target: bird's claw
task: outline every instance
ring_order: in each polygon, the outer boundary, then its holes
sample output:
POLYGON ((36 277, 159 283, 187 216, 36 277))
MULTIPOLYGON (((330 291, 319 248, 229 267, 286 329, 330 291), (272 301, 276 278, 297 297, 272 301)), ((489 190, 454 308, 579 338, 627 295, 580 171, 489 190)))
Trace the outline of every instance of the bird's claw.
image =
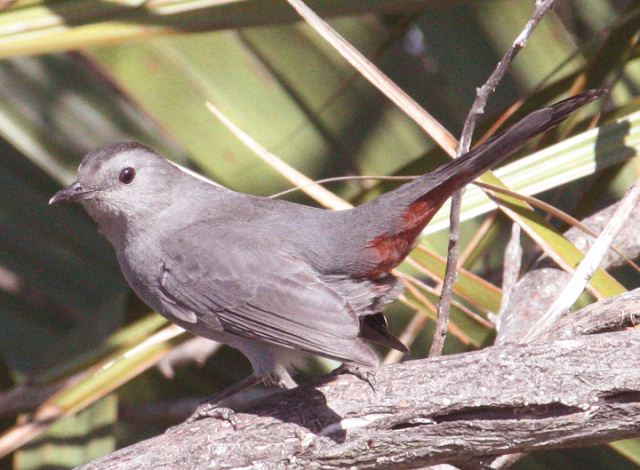
POLYGON ((370 369, 351 364, 343 364, 334 371, 335 375, 347 374, 352 375, 367 383, 371 389, 375 394, 375 381, 376 383, 375 375, 370 369))
POLYGON ((214 418, 226 421, 237 431, 237 419, 234 410, 224 407, 219 407, 214 403, 205 401, 205 402, 200 403, 194 412, 185 422, 189 424, 204 418, 214 418))

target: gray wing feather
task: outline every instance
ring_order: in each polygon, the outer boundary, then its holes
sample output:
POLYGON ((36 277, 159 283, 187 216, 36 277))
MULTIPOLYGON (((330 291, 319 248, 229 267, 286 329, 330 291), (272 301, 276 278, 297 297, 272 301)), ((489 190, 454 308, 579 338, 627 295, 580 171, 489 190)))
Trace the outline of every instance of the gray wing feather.
POLYGON ((367 363, 375 362, 372 351, 358 339, 360 324, 357 313, 350 307, 347 299, 320 278, 310 266, 293 256, 255 243, 244 243, 238 239, 225 241, 223 234, 212 238, 210 226, 196 225, 184 229, 165 243, 162 251, 165 256, 162 284, 163 293, 180 307, 196 313, 198 320, 215 328, 221 324, 223 331, 253 340, 257 340, 289 348, 298 349, 343 360, 367 363))

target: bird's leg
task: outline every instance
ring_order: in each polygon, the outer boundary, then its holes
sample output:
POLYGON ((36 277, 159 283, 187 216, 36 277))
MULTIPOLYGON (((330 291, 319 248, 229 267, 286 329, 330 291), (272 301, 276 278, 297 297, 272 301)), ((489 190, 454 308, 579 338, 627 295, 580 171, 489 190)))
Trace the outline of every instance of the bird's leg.
POLYGON ((266 378, 265 382, 268 384, 280 389, 287 390, 292 389, 298 386, 287 370, 283 367, 278 367, 266 378))
POLYGON ((194 412, 185 422, 192 423, 202 418, 211 417, 222 419, 228 421, 235 429, 236 425, 236 421, 233 410, 218 406, 222 401, 242 391, 252 387, 262 382, 263 377, 252 374, 239 382, 228 387, 223 390, 208 397, 200 402, 194 412))
POLYGON ((346 374, 352 375, 367 383, 375 394, 375 376, 371 369, 363 367, 357 365, 344 363, 333 371, 331 374, 337 376, 337 375, 346 374))

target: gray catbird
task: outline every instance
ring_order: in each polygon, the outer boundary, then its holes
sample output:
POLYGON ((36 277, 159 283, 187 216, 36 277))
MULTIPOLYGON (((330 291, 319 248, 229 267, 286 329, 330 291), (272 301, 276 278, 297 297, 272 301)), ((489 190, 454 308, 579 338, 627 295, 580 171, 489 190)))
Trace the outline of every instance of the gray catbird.
POLYGON ((254 374, 227 391, 233 392, 268 378, 283 386, 295 385, 287 370, 303 352, 316 354, 352 365, 377 366, 378 358, 363 339, 406 352, 405 346, 388 331, 382 309, 399 295, 401 289, 391 271, 408 255, 422 229, 451 194, 509 156, 532 137, 557 125, 577 108, 601 96, 603 91, 594 89, 532 113, 501 134, 464 155, 411 182, 351 210, 334 212, 274 199, 238 193, 190 175, 146 146, 131 142, 114 144, 88 153, 79 165, 77 181, 54 195, 49 202, 80 201, 114 247, 123 273, 132 288, 149 306, 192 333, 227 344, 242 351, 251 362, 254 374))

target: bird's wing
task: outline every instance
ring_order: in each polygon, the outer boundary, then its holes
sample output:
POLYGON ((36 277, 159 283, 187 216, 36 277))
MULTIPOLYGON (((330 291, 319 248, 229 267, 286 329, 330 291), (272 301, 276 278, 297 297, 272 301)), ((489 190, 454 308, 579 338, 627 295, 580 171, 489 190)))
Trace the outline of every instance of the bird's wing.
POLYGON ((269 247, 263 243, 235 234, 232 240, 223 235, 211 236, 212 228, 200 223, 182 230, 165 242, 162 251, 165 256, 163 277, 161 282, 163 293, 179 306, 194 311, 198 321, 235 335, 293 349, 298 349, 344 361, 373 365, 378 361, 370 349, 359 340, 360 320, 344 297, 319 277, 311 267, 296 257, 269 247))

